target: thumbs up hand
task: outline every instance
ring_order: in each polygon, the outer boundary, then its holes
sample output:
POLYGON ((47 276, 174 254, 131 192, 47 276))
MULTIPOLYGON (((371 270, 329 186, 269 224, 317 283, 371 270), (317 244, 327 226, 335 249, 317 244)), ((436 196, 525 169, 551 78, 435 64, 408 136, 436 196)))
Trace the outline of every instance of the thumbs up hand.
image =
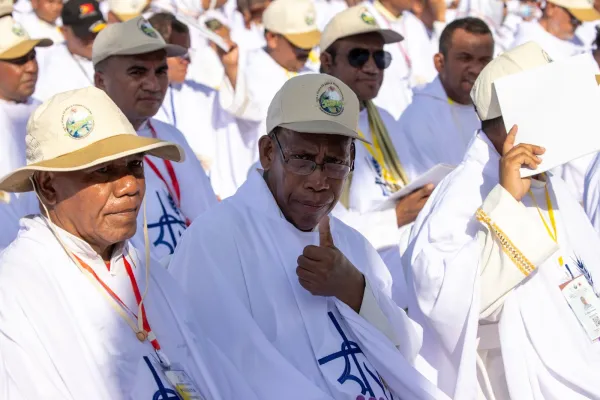
POLYGON ((365 284, 364 276, 344 255, 340 250, 335 247, 332 235, 328 215, 319 222, 319 246, 310 245, 305 247, 302 255, 297 258, 298 266, 296 271, 301 285, 312 294, 316 296, 327 296, 336 297, 358 312, 362 303, 365 284))

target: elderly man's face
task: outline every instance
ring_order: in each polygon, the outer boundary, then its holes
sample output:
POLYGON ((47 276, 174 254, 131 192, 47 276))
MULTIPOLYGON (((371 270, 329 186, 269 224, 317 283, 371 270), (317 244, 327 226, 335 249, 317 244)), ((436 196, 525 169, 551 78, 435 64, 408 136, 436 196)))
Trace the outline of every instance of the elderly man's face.
POLYGON ((375 52, 382 52, 384 45, 384 41, 380 34, 375 33, 357 35, 341 39, 334 43, 333 47, 335 53, 335 57, 326 52, 321 55, 322 71, 336 77, 341 80, 351 88, 356 94, 360 101, 372 100, 377 96, 384 78, 384 70, 377 66, 373 56, 375 52), (350 65, 349 56, 356 54, 369 52, 369 57, 363 65, 359 66, 350 65))
POLYGON ((136 128, 145 120, 154 116, 158 111, 164 99, 168 85, 168 68, 165 50, 134 56, 113 56, 103 62, 103 66, 95 75, 95 82, 97 87, 105 91, 123 112, 136 128))
POLYGON ((307 175, 301 175, 294 171, 291 160, 310 160, 320 164, 326 163, 337 164, 332 169, 340 169, 341 165, 350 166, 354 159, 352 139, 338 135, 300 133, 282 129, 274 135, 262 137, 259 142, 260 160, 265 173, 265 179, 278 205, 286 219, 299 229, 305 231, 309 231, 315 228, 320 220, 331 211, 338 201, 341 195, 345 179, 332 178, 320 165, 313 172, 307 175))
POLYGON ((115 244, 131 238, 136 232, 136 221, 145 191, 143 155, 134 155, 103 164, 82 171, 68 172, 38 172, 36 178, 41 196, 49 210, 52 221, 62 228, 87 242, 97 251, 102 251, 115 244))
POLYGON ((19 102, 26 102, 29 97, 34 93, 38 75, 38 67, 35 50, 33 50, 24 56, 17 59, 5 60, 0 60, 0 99, 19 102))

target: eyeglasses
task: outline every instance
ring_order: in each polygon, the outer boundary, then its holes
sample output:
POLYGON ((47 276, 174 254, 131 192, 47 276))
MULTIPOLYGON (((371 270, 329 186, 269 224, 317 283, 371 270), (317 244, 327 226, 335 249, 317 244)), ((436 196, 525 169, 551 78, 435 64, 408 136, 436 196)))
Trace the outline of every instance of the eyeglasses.
POLYGON ((368 49, 360 48, 355 48, 350 50, 347 57, 350 65, 355 68, 362 68, 368 61, 372 55, 376 65, 380 70, 384 70, 390 66, 392 60, 392 56, 389 52, 382 50, 378 50, 371 53, 368 49))
POLYGON ((36 59, 36 54, 35 50, 33 50, 21 57, 13 59, 3 60, 4 61, 11 64, 21 66, 26 64, 31 61, 36 59))
POLYGON ((575 28, 579 27, 582 23, 582 21, 581 21, 572 14, 567 8, 561 7, 569 16, 571 25, 575 28))
POLYGON ((319 164, 314 161, 300 158, 287 158, 279 141, 276 134, 273 134, 285 164, 286 164, 289 171, 298 175, 307 176, 311 174, 316 170, 317 166, 320 166, 324 174, 329 178, 340 180, 346 178, 353 169, 353 162, 351 165, 331 163, 327 163, 327 162, 319 164))

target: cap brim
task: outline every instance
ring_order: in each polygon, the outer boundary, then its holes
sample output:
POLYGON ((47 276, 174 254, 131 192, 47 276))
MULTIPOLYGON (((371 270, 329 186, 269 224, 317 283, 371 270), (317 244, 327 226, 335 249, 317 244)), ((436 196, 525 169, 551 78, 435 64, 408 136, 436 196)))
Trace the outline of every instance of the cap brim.
POLYGON ((396 31, 388 29, 379 29, 381 30, 374 31, 381 34, 384 40, 384 44, 388 44, 400 42, 404 40, 404 37, 396 31))
POLYGON ((13 192, 25 192, 34 190, 29 179, 35 171, 48 171, 67 172, 83 170, 100 164, 136 154, 143 153, 176 162, 182 162, 185 158, 184 151, 179 145, 153 138, 148 138, 130 134, 120 134, 96 142, 74 152, 52 159, 43 161, 20 168, 9 174, 0 180, 0 191, 13 192))
POLYGON ((321 31, 315 30, 310 32, 291 34, 283 34, 284 37, 296 47, 302 49, 306 50, 310 50, 317 46, 321 38, 321 31))
POLYGON ((324 134, 345 136, 365 142, 370 144, 371 143, 364 139, 355 131, 348 128, 342 124, 329 120, 314 120, 312 121, 305 121, 285 123, 278 125, 279 126, 294 131, 304 133, 324 134))
POLYGON ((575 8, 567 8, 568 11, 576 18, 580 21, 585 22, 589 22, 593 21, 600 20, 600 13, 594 8, 579 9, 575 8))
POLYGON ((112 13, 120 20, 118 21, 124 22, 128 21, 142 15, 142 13, 141 12, 136 14, 127 14, 117 13, 113 11, 112 13))
POLYGON ((92 34, 96 34, 106 27, 107 25, 103 18, 95 20, 90 23, 71 25, 70 26, 76 36, 80 38, 85 38, 92 34))
POLYGON ((49 39, 29 39, 23 41, 1 53, 0 54, 0 60, 7 60, 16 59, 27 55, 30 51, 36 47, 48 47, 53 45, 53 41, 49 39))

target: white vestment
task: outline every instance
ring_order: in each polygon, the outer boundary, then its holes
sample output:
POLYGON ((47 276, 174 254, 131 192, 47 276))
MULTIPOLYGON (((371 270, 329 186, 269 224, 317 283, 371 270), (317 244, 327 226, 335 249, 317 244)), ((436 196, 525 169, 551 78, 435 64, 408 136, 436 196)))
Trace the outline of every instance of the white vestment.
POLYGON ((16 169, 24 166, 26 162, 25 145, 26 127, 29 117, 34 110, 39 106, 40 102, 30 97, 26 103, 17 103, 9 101, 0 100, 0 176, 4 176, 16 169))
POLYGON ((600 25, 599 26, 600 21, 592 21, 590 22, 584 22, 576 29, 575 34, 583 44, 586 50, 593 50, 594 46, 597 35, 597 29, 600 25))
POLYGON ((461 162, 474 133, 481 125, 473 105, 462 105, 449 99, 438 76, 434 81, 420 89, 415 89, 413 101, 405 111, 399 122, 399 129, 393 132, 392 139, 396 148, 407 147, 403 152, 412 154, 410 160, 404 161, 403 165, 409 175, 420 176, 434 166, 441 163, 457 165, 461 162))
MULTIPOLYGON (((30 13, 15 13, 14 16, 15 20, 20 23, 27 33, 33 39, 49 38, 56 44, 63 43, 65 39, 59 29, 61 22, 59 17, 54 25, 51 24, 38 18, 34 12, 30 13)), ((44 49, 36 49, 38 53, 42 50, 42 52, 47 51, 44 49)))
MULTIPOLYGON (((304 377, 307 396, 301 397, 293 388, 285 398, 332 398, 336 399, 375 398, 431 399, 446 397, 414 368, 414 356, 419 347, 419 329, 390 298, 392 281, 390 275, 376 252, 362 236, 333 217, 330 224, 335 245, 365 276, 367 284, 360 315, 335 298, 312 295, 301 286, 296 275, 297 259, 307 245, 319 245, 319 232, 301 232, 285 219, 259 171, 253 171, 248 180, 235 195, 227 199, 198 219, 188 231, 171 262, 170 271, 185 288, 196 316, 215 325, 216 342, 220 348, 242 346, 255 334, 267 339, 265 345, 273 346, 299 381, 304 377), (237 325, 238 321, 229 317, 226 304, 241 302, 254 321, 251 326, 237 325), (213 284, 214 277, 221 274, 228 284, 226 288, 213 284), (207 306, 207 301, 215 305, 216 311, 207 306), (388 384, 386 389, 378 375, 388 384)), ((251 364, 255 357, 250 349, 244 354, 232 347, 238 360, 235 364, 251 375, 260 373, 261 365, 251 364)))
POLYGON ((533 41, 540 45, 544 51, 548 54, 551 59, 555 61, 561 60, 584 52, 585 48, 580 40, 576 36, 570 41, 560 39, 548 32, 536 21, 523 22, 520 26, 512 48, 530 41, 533 41))
MULTIPOLYGON (((182 163, 169 162, 150 156, 145 161, 146 190, 145 199, 148 229, 151 252, 154 258, 164 263, 173 252, 188 224, 218 201, 216 197, 204 170, 180 131, 174 127, 151 118, 150 123, 156 132, 157 138, 179 144, 184 150, 186 158, 182 163), (160 175, 152 169, 150 162, 156 167, 160 175), (174 178, 170 173, 168 165, 172 167, 174 178)), ((143 212, 138 213, 138 226, 136 234, 132 240, 137 247, 143 248, 144 242, 143 229, 144 225, 143 212)), ((152 131, 146 121, 137 132, 139 136, 153 137, 152 131)))
MULTIPOLYGON (((112 307, 101 291, 78 268, 59 243, 42 216, 22 219, 22 228, 16 241, 0 255, 0 355, 0 382, 6 381, 0 389, 0 400, 54 399, 91 400, 121 399, 144 400, 175 398, 175 393, 159 366, 153 363, 155 352, 149 341, 140 342, 130 326, 112 307)), ((116 246, 108 269, 104 262, 86 242, 60 229, 55 228, 67 249, 89 266, 128 308, 137 314, 138 307, 124 259, 131 265, 140 293, 148 290, 143 303, 148 322, 163 352, 173 365, 179 364, 192 379, 204 399, 257 399, 240 372, 217 348, 192 321, 192 315, 178 285, 164 269, 155 264, 150 265, 149 283, 146 287, 143 252, 139 252, 128 242, 116 246)))
POLYGON ((155 118, 172 125, 182 131, 194 153, 202 162, 208 173, 214 192, 222 199, 231 196, 245 181, 251 166, 255 160, 257 141, 251 130, 249 136, 243 136, 235 117, 223 109, 220 104, 220 96, 218 91, 193 81, 186 80, 182 85, 171 84, 166 94, 164 102, 155 118))
POLYGON ((600 233, 600 154, 595 156, 595 157, 589 168, 585 177, 585 186, 583 198, 585 210, 592 224, 598 233, 600 233))
POLYGON ((599 280, 600 241, 579 205, 572 197, 562 180, 551 175, 548 183, 532 180, 532 191, 535 201, 528 195, 519 203, 498 184, 500 156, 484 133, 479 133, 473 140, 462 163, 437 188, 414 224, 409 248, 404 256, 409 291, 409 312, 424 328, 423 356, 439 373, 438 386, 455 400, 472 399, 482 395, 489 399, 600 399, 600 381, 594 377, 600 366, 600 344, 589 339, 559 289, 559 285, 570 279, 569 269, 575 277, 583 273, 599 280), (552 220, 545 197, 547 185, 557 229, 558 245, 553 241, 540 216, 550 225, 552 220), (560 267, 560 256, 570 268, 560 267))
POLYGON ((73 54, 67 49, 66 44, 62 43, 51 47, 40 57, 38 57, 39 71, 39 75, 34 97, 42 101, 45 101, 56 94, 72 90, 84 88, 90 86, 94 86, 94 69, 92 61, 73 54))
POLYGON ((323 31, 325 27, 335 15, 344 10, 348 7, 348 6, 345 0, 314 0, 314 3, 316 11, 316 22, 319 30, 323 31))
MULTIPOLYGON (((351 184, 349 191, 349 201, 347 205, 337 204, 334 210, 334 215, 353 228, 360 232, 379 252, 389 269, 394 279, 394 299, 399 305, 404 306, 406 302, 402 295, 406 292, 400 257, 405 248, 411 224, 398 229, 396 212, 394 208, 379 211, 377 207, 391 195, 381 175, 381 168, 362 142, 356 140, 355 144, 356 152, 351 184)), ((379 107, 380 114, 391 138, 398 129, 398 122, 388 113, 379 107)), ((359 128, 367 140, 372 142, 372 135, 369 125, 367 112, 365 108, 359 114, 359 128)), ((396 148, 402 165, 411 165, 412 154, 406 152, 407 148, 401 145, 396 148)), ((417 177, 412 175, 407 170, 408 178, 411 180, 417 177)))

